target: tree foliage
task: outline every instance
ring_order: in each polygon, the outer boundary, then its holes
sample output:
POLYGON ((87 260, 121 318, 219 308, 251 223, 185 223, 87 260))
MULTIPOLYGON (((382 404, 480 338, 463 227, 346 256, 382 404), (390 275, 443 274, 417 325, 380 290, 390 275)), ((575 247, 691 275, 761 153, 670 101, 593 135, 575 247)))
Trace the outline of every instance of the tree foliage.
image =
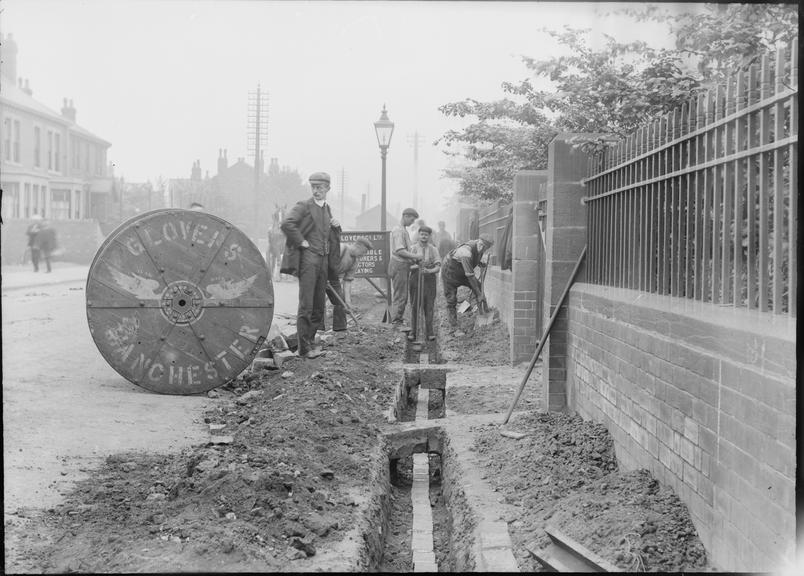
MULTIPOLYGON (((463 157, 467 164, 464 168, 447 170, 446 175, 460 180, 460 195, 482 201, 511 200, 513 189, 513 177, 517 170, 546 168, 548 143, 559 132, 607 134, 622 137, 654 118, 678 107, 701 90, 721 81, 727 76, 755 61, 762 52, 797 36, 798 16, 796 4, 716 4, 698 5, 692 10, 647 4, 618 11, 639 22, 656 21, 666 23, 677 41, 672 49, 656 49, 643 41, 624 43, 605 35, 603 42, 591 45, 589 29, 542 30, 568 50, 568 54, 539 59, 522 57, 530 76, 520 82, 503 82, 504 98, 490 103, 471 99, 445 104, 438 109, 447 116, 473 119, 472 123, 460 130, 449 130, 437 141, 446 145, 445 154, 463 157), (553 86, 548 90, 535 88, 535 78, 548 79, 553 86)), ((605 137, 593 141, 600 146, 605 137)))

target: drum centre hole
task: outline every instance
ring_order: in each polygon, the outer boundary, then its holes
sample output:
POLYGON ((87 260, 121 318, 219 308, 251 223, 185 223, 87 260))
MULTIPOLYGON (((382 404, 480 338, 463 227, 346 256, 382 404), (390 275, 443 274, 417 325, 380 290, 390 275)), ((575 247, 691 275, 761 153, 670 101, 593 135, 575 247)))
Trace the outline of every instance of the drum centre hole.
POLYGON ((182 299, 180 299, 178 303, 179 303, 179 306, 183 306, 182 307, 186 305, 186 300, 182 299))

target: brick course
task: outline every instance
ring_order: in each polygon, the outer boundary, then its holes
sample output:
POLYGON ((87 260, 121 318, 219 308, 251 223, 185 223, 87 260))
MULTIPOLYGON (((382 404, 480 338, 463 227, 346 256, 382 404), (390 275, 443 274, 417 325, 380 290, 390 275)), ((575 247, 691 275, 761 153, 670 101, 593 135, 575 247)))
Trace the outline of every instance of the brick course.
POLYGON ((793 559, 795 536, 795 353, 795 324, 767 315, 732 309, 727 313, 705 304, 622 289, 576 283, 571 292, 566 354, 570 408, 587 418, 604 423, 611 432, 621 466, 649 468, 658 479, 672 486, 688 507, 709 556, 719 569, 735 571, 770 571, 793 559), (761 350, 787 350, 787 355, 776 352, 768 359, 761 350))

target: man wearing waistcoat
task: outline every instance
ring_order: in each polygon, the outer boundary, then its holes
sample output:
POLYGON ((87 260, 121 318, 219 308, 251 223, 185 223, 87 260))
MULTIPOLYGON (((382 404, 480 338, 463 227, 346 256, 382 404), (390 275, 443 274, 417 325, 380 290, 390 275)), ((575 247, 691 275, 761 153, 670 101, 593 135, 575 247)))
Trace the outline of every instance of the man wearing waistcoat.
POLYGON ((314 345, 316 332, 324 317, 329 254, 333 230, 339 238, 340 225, 332 216, 326 197, 330 187, 330 176, 323 172, 316 172, 309 177, 313 198, 298 203, 292 207, 280 226, 287 238, 287 246, 299 248, 299 264, 298 268, 299 288, 299 301, 297 319, 298 350, 299 356, 308 359, 313 359, 324 353, 314 345))
POLYGON ((444 294, 447 304, 448 317, 450 328, 456 336, 464 335, 457 331, 457 290, 459 286, 467 286, 473 291, 479 303, 486 301, 479 282, 475 275, 474 270, 478 265, 485 266, 482 256, 493 245, 493 241, 489 235, 484 233, 478 239, 467 241, 448 253, 444 258, 441 269, 441 274, 444 294))

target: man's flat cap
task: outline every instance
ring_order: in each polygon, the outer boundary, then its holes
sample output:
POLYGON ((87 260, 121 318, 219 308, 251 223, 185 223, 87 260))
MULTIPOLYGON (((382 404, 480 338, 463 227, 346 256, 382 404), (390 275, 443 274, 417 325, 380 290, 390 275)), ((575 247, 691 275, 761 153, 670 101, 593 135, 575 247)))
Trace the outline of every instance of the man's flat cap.
POLYGON ((309 176, 309 182, 313 183, 314 182, 323 182, 329 184, 331 180, 329 174, 325 172, 315 172, 309 176))
POLYGON ((494 245, 494 241, 489 233, 483 233, 479 235, 479 239, 488 245, 494 245))
POLYGON ((432 234, 432 228, 428 226, 424 225, 422 226, 420 226, 418 230, 420 232, 425 232, 429 234, 432 234))
POLYGON ((414 217, 414 218, 418 218, 419 216, 418 212, 415 209, 411 208, 406 208, 403 212, 403 216, 407 216, 410 215, 414 217))
POLYGON ((368 250, 372 250, 373 249, 373 245, 369 239, 360 237, 356 240, 356 244, 361 244, 367 248, 368 250))

